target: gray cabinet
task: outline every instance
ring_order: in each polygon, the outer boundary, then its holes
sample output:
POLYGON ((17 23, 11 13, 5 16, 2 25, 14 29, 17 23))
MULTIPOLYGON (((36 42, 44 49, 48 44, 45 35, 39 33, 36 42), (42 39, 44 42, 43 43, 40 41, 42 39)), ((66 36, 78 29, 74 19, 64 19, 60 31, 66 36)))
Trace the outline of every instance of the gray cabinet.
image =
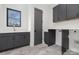
POLYGON ((53 7, 53 22, 57 22, 58 20, 58 7, 57 5, 54 9, 53 7))
POLYGON ((62 53, 63 55, 65 51, 66 52, 69 48, 69 40, 68 36, 69 34, 69 30, 62 30, 62 53))
POLYGON ((78 18, 79 16, 79 4, 61 4, 57 5, 57 6, 53 8, 53 22, 56 22, 68 20, 75 18, 78 18))
POLYGON ((58 5, 58 12, 57 10, 58 14, 58 21, 62 21, 66 19, 66 5, 64 4, 60 5, 62 4, 58 5))
POLYGON ((49 31, 44 33, 44 39, 45 43, 49 46, 54 45, 56 40, 56 30, 54 29, 49 29, 49 31))
POLYGON ((45 44, 47 44, 48 46, 49 42, 49 33, 48 32, 44 32, 44 40, 45 44))
POLYGON ((14 47, 18 47, 26 44, 25 34, 20 33, 22 34, 15 33, 17 34, 14 34, 14 47))
POLYGON ((13 47, 13 40, 10 34, 10 38, 9 36, 5 34, 6 35, 1 34, 3 35, 0 35, 0 51, 5 50, 7 47, 8 49, 13 47))
POLYGON ((67 4, 67 19, 79 17, 79 4, 67 4))
POLYGON ((64 4, 59 4, 61 5, 57 5, 54 9, 53 7, 53 22, 57 22, 62 21, 66 19, 66 5, 64 4))
POLYGON ((49 41, 48 46, 54 45, 55 43, 56 35, 55 37, 56 33, 56 30, 54 29, 49 29, 49 41))
POLYGON ((30 43, 30 33, 29 32, 25 33, 27 32, 23 32, 21 33, 6 33, 0 34, 0 51, 3 51, 9 49, 23 46, 31 44, 30 43))

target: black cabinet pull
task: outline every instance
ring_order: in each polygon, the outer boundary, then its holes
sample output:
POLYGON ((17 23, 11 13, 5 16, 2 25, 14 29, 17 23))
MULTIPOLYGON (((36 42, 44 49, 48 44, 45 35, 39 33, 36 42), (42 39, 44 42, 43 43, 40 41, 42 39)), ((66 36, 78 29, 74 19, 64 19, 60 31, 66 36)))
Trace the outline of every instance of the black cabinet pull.
POLYGON ((36 32, 36 30, 33 31, 36 32))

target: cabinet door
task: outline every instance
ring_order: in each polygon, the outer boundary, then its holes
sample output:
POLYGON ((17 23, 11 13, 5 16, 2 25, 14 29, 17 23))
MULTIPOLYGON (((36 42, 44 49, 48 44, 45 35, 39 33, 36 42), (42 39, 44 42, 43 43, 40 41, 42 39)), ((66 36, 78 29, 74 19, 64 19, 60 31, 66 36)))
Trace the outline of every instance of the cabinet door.
POLYGON ((61 4, 59 5, 58 6, 58 14, 57 12, 58 16, 58 21, 62 21, 66 20, 66 4, 61 4))
POLYGON ((49 37, 48 32, 44 32, 44 40, 45 44, 47 44, 48 46, 49 42, 49 37))
POLYGON ((28 31, 25 36, 25 43, 26 45, 30 45, 30 33, 28 31))
POLYGON ((49 39, 48 43, 49 41, 48 46, 50 46, 55 44, 55 40, 56 30, 52 29, 53 30, 49 30, 49 39))
POLYGON ((26 45, 26 41, 25 36, 26 35, 22 34, 18 33, 20 34, 14 34, 14 47, 19 47, 25 45, 26 45))
POLYGON ((53 8, 53 22, 55 22, 64 21, 66 18, 66 4, 61 4, 53 8))
POLYGON ((68 19, 71 18, 79 17, 79 4, 67 4, 67 17, 68 19))
POLYGON ((62 53, 63 55, 65 51, 66 52, 69 48, 69 39, 68 34, 69 36, 69 30, 62 30, 62 53))
POLYGON ((58 7, 57 6, 53 8, 53 22, 57 22, 58 20, 58 7))
POLYGON ((8 36, 4 36, 4 35, 0 37, 0 51, 8 49, 13 48, 13 41, 11 36, 10 35, 8 36))

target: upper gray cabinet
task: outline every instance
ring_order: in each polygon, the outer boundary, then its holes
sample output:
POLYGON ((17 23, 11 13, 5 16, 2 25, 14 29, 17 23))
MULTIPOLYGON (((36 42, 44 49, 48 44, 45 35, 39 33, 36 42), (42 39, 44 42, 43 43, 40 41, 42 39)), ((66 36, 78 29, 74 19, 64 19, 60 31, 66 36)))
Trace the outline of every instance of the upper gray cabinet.
POLYGON ((53 8, 53 22, 57 22, 67 20, 74 18, 78 18, 79 16, 79 4, 61 4, 57 5, 57 6, 53 8))
POLYGON ((57 5, 54 9, 53 7, 53 22, 56 22, 65 20, 66 16, 66 5, 64 4, 59 4, 61 5, 57 5))
POLYGON ((58 5, 58 13, 57 11, 58 15, 58 21, 62 21, 66 19, 66 5, 64 4, 62 5, 58 5))
POLYGON ((79 17, 79 4, 67 4, 67 19, 79 17))
POLYGON ((53 22, 57 22, 58 20, 58 7, 54 7, 56 8, 53 8, 53 22))

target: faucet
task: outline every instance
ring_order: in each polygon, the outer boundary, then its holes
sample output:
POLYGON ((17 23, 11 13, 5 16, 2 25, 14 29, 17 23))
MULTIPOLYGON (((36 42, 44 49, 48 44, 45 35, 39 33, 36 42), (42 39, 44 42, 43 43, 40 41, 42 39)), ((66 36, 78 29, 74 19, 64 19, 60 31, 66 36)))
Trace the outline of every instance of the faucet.
POLYGON ((16 31, 15 26, 15 24, 13 24, 13 31, 16 31))

